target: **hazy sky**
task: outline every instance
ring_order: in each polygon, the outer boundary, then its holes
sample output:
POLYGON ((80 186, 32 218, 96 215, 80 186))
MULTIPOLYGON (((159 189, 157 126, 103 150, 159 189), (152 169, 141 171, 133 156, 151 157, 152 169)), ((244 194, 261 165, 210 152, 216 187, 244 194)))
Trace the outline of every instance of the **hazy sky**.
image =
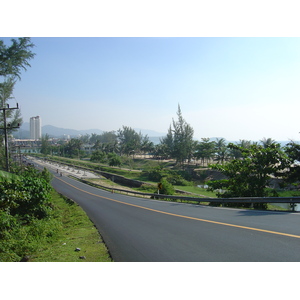
MULTIPOLYGON (((27 71, 22 73, 22 79, 16 84, 14 95, 21 108, 23 120, 28 123, 30 117, 39 115, 42 119, 42 124, 74 129, 100 129, 106 131, 117 130, 124 125, 134 128, 147 129, 166 133, 173 119, 178 119, 176 114, 179 103, 184 118, 194 129, 194 138, 199 140, 204 137, 222 137, 229 141, 242 139, 259 140, 265 137, 277 140, 300 140, 299 114, 300 84, 300 38, 232 38, 228 37, 160 38, 111 38, 107 37, 61 38, 45 38, 35 37, 31 39, 35 46, 34 51, 36 55, 27 71)), ((3 39, 9 42, 9 38, 3 39)))

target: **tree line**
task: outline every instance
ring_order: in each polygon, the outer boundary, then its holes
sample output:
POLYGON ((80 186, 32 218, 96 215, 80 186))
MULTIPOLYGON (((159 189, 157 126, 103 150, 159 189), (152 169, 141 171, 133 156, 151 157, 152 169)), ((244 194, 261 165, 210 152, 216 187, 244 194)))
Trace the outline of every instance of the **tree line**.
MULTIPOLYGON (((225 175, 226 179, 207 182, 210 190, 219 190, 216 196, 225 198, 236 197, 255 197, 278 196, 274 189, 268 189, 269 183, 272 178, 281 178, 281 185, 295 184, 299 181, 300 175, 300 145, 291 141, 284 147, 271 138, 264 138, 258 142, 254 142, 247 140, 241 140, 236 143, 227 143, 224 138, 213 140, 209 138, 202 138, 200 142, 193 139, 193 129, 184 119, 179 105, 178 104, 177 120, 172 120, 167 135, 161 139, 159 144, 155 145, 145 136, 126 126, 116 132, 105 132, 100 135, 93 134, 84 136, 78 139, 73 139, 62 148, 69 157, 79 155, 81 146, 85 143, 93 143, 93 152, 90 158, 93 161, 107 163, 112 166, 121 166, 121 156, 130 156, 151 154, 154 158, 173 159, 180 168, 196 161, 202 165, 218 171, 225 175)), ((163 170, 152 170, 153 176, 159 173, 160 181, 163 170)), ((164 175, 165 185, 171 183, 166 174, 164 175)), ((263 208, 264 203, 255 205, 263 208)), ((174 174, 169 177, 174 179, 174 174)), ((241 204, 244 206, 249 204, 241 204)))
MULTIPOLYGON (((158 159, 173 159, 179 166, 199 160, 202 166, 207 166, 223 173, 228 178, 221 181, 216 181, 209 183, 211 189, 219 188, 226 191, 218 196, 230 197, 251 196, 263 197, 269 194, 266 187, 270 178, 282 178, 287 183, 294 183, 299 181, 300 171, 299 163, 300 159, 300 145, 292 141, 283 147, 270 138, 265 138, 259 142, 253 142, 241 139, 237 144, 226 143, 225 139, 221 138, 214 141, 209 138, 202 138, 200 142, 193 139, 194 130, 184 119, 179 105, 178 104, 177 120, 172 120, 166 136, 160 139, 160 143, 156 146, 147 136, 137 132, 128 126, 124 126, 117 131, 105 132, 100 135, 95 134, 87 135, 77 139, 72 139, 66 144, 62 143, 54 147, 50 143, 47 135, 42 138, 42 153, 46 155, 50 153, 63 156, 79 158, 84 155, 82 146, 87 143, 91 144, 93 149, 91 160, 109 162, 110 165, 121 165, 120 156, 132 156, 149 154, 158 159)), ((36 55, 31 51, 34 46, 29 38, 11 39, 12 44, 8 47, 0 39, 0 80, 0 108, 9 108, 9 100, 13 99, 13 90, 16 83, 20 78, 21 71, 30 67, 29 61, 36 55)), ((8 125, 7 132, 11 133, 16 125, 22 121, 20 110, 7 110, 6 119, 8 125)), ((4 143, 0 149, 0 160, 3 169, 4 155, 4 143)), ((0 118, 0 135, 3 135, 4 113, 0 118)))
POLYGON ((104 132, 101 134, 87 134, 78 138, 73 138, 66 143, 61 142, 61 144, 55 146, 51 146, 48 134, 42 138, 42 145, 41 152, 44 154, 52 154, 74 158, 79 158, 86 155, 83 149, 83 145, 90 145, 92 150, 91 160, 97 162, 103 162, 107 161, 108 156, 113 157, 120 156, 129 156, 133 158, 137 155, 149 155, 154 158, 159 159, 173 159, 179 166, 193 162, 198 164, 203 167, 215 162, 221 164, 236 159, 242 158, 242 152, 237 148, 238 147, 248 149, 254 145, 266 148, 276 144, 280 148, 282 147, 274 140, 270 138, 264 138, 258 142, 253 142, 249 140, 241 140, 235 144, 237 147, 229 147, 229 145, 224 138, 218 138, 214 140, 207 138, 203 138, 199 141, 193 139, 194 130, 183 118, 180 106, 179 104, 177 114, 178 120, 172 120, 166 136, 161 138, 159 144, 154 144, 147 135, 143 135, 130 127, 124 126, 117 131, 104 132))

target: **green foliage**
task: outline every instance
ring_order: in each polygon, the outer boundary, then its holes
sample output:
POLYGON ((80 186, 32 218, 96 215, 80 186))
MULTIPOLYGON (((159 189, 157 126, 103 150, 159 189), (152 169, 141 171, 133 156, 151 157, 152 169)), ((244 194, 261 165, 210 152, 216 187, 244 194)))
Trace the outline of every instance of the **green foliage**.
POLYGON ((285 176, 285 178, 286 182, 291 183, 299 182, 300 178, 300 164, 299 166, 300 158, 300 145, 294 142, 291 142, 287 144, 285 148, 285 152, 290 159, 291 161, 291 166, 290 166, 288 171, 285 176))
POLYGON ((18 175, 3 171, 0 171, 0 182, 5 181, 5 180, 10 181, 14 179, 15 180, 19 178, 19 176, 18 175))
POLYGON ((142 184, 138 189, 139 191, 147 193, 156 193, 157 191, 157 187, 153 185, 146 184, 142 184))
POLYGON ((208 162, 214 157, 216 149, 215 150, 216 144, 216 143, 208 138, 203 138, 202 137, 201 142, 197 142, 195 148, 195 152, 194 156, 202 161, 202 165, 204 166, 205 161, 208 162))
POLYGON ((118 155, 114 153, 109 153, 108 156, 109 166, 115 166, 120 167, 122 163, 121 157, 118 155))
POLYGON ((93 152, 90 159, 93 163, 94 162, 105 163, 107 161, 107 157, 105 153, 99 150, 97 150, 93 152))
POLYGON ((27 168, 19 172, 19 176, 13 176, 9 178, 2 179, 0 186, 0 261, 18 261, 23 257, 33 251, 38 247, 38 240, 46 238, 52 235, 56 229, 55 221, 51 217, 53 214, 53 208, 51 202, 50 193, 52 189, 50 183, 51 177, 49 172, 45 168, 41 173, 32 168, 27 168))
POLYGON ((172 184, 165 178, 161 178, 160 183, 162 184, 162 188, 159 192, 160 194, 169 195, 173 195, 175 194, 175 190, 172 184))
POLYGON ((48 169, 44 167, 43 171, 40 173, 37 174, 41 176, 40 177, 44 179, 47 183, 50 183, 53 177, 53 176, 49 171, 48 169))
POLYGON ((51 187, 43 178, 25 177, 21 176, 19 180, 3 181, 0 187, 0 206, 1 210, 5 211, 13 216, 16 215, 25 220, 30 220, 30 218, 36 218, 41 219, 47 217, 50 210, 51 210, 50 201, 50 193, 51 187))
POLYGON ((45 155, 49 155, 51 152, 51 146, 49 140, 49 136, 47 133, 43 138, 42 136, 41 143, 41 153, 45 155))
POLYGON ((266 148, 258 145, 252 145, 248 148, 245 148, 231 144, 227 145, 231 149, 239 150, 243 158, 239 159, 235 159, 223 165, 217 164, 211 165, 212 168, 220 171, 228 178, 226 179, 213 181, 208 182, 209 190, 216 190, 221 189, 226 191, 217 193, 218 197, 228 198, 237 197, 265 197, 270 195, 270 190, 266 189, 270 180, 271 176, 279 176, 284 169, 289 165, 289 161, 283 152, 282 152, 277 144, 273 144, 266 148))
POLYGON ((143 171, 143 175, 147 177, 150 181, 159 182, 161 178, 166 174, 162 173, 164 172, 161 166, 154 166, 156 167, 151 167, 143 171))
POLYGON ((17 39, 11 39, 12 43, 8 48, 1 39, 0 42, 0 76, 5 76, 9 75, 11 76, 20 78, 21 70, 26 70, 26 67, 30 67, 29 60, 33 58, 36 55, 30 51, 35 46, 31 42, 30 38, 25 37, 17 39))
POLYGON ((0 230, 1 234, 0 243, 0 261, 19 261, 26 256, 31 254, 39 249, 41 242, 47 243, 56 233, 61 224, 60 222, 53 218, 49 219, 49 218, 41 220, 33 219, 28 223, 26 224, 23 223, 17 218, 0 211, 0 230))
POLYGON ((117 135, 120 142, 120 149, 121 153, 123 153, 127 155, 134 155, 134 153, 139 151, 141 146, 142 138, 141 132, 139 135, 134 129, 123 125, 123 129, 119 129, 118 131, 118 135, 117 135))
POLYGON ((78 139, 72 138, 66 145, 62 146, 64 154, 68 157, 72 158, 77 157, 79 157, 83 155, 83 152, 81 151, 81 147, 83 144, 83 142, 82 141, 78 139))
MULTIPOLYGON (((89 139, 89 142, 97 144, 98 141, 98 145, 104 144, 107 145, 113 145, 117 143, 117 136, 114 131, 109 131, 111 132, 103 132, 102 134, 98 135, 94 133, 93 133, 89 139)), ((97 149, 97 147, 94 148, 97 149)), ((86 140, 85 142, 87 142, 86 140)))
POLYGON ((149 168, 149 169, 143 172, 143 175, 148 177, 149 180, 156 182, 160 182, 163 178, 171 184, 174 185, 178 185, 187 186, 191 185, 191 182, 190 182, 185 179, 176 171, 168 169, 166 169, 160 166, 156 166, 156 167, 149 168))
POLYGON ((167 135, 160 140, 161 144, 159 145, 160 147, 158 148, 159 152, 158 155, 165 158, 169 158, 173 157, 174 149, 174 147, 173 134, 171 125, 170 124, 167 135))
POLYGON ((172 185, 176 185, 187 186, 191 185, 191 182, 190 182, 185 179, 177 172, 172 170, 168 170, 168 171, 165 177, 172 185))
POLYGON ((170 125, 167 136, 161 140, 162 147, 161 148, 163 156, 174 158, 178 164, 182 165, 185 160, 191 160, 195 144, 193 140, 193 136, 194 132, 193 128, 184 120, 181 111, 179 104, 178 107, 178 112, 177 110, 178 121, 172 121, 173 129, 170 125))

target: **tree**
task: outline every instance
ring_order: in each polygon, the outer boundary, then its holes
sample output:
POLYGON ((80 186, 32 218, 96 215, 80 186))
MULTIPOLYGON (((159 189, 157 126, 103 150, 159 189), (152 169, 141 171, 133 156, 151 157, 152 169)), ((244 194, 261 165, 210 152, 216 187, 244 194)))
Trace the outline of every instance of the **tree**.
POLYGON ((193 137, 194 131, 192 127, 184 120, 182 115, 180 105, 178 105, 178 109, 177 113, 178 119, 179 120, 175 122, 173 119, 173 151, 172 156, 176 159, 176 163, 183 164, 184 160, 188 159, 190 161, 192 157, 193 153, 193 137))
POLYGON ((276 141, 270 138, 264 138, 261 140, 259 141, 261 142, 263 147, 266 148, 268 148, 270 145, 275 144, 276 144, 276 141))
POLYGON ((119 129, 118 132, 117 136, 119 140, 120 146, 120 151, 128 156, 131 154, 134 156, 134 154, 140 150, 141 143, 142 137, 141 133, 139 134, 133 129, 129 127, 123 125, 123 129, 119 129))
POLYGON ((6 169, 9 170, 9 159, 7 138, 7 134, 11 133, 14 128, 18 127, 17 125, 22 122, 21 114, 19 109, 9 109, 8 104, 8 100, 12 99, 12 95, 16 79, 22 79, 20 78, 22 68, 25 72, 27 67, 30 67, 29 60, 33 58, 36 55, 30 49, 35 46, 31 43, 30 38, 20 38, 17 40, 12 38, 12 45, 6 46, 2 40, 0 40, 0 76, 3 77, 0 83, 0 102, 1 108, 6 108, 3 112, 3 116, 0 120, 0 125, 1 125, 5 122, 9 126, 6 126, 4 132, 0 132, 0 134, 5 135, 5 149, 6 169))
POLYGON ((202 164, 204 167, 205 159, 207 163, 214 157, 215 153, 215 143, 214 141, 210 141, 210 138, 201 138, 202 141, 197 143, 195 147, 195 151, 194 156, 202 161, 202 164))
POLYGON ((167 150, 169 150, 166 144, 162 143, 155 145, 154 148, 154 155, 156 159, 165 159, 170 158, 169 155, 169 151, 167 150))
POLYGON ((47 155, 51 153, 51 147, 49 141, 49 136, 47 133, 43 138, 42 136, 41 143, 41 153, 45 155, 47 155))
POLYGON ((160 139, 160 142, 162 146, 161 148, 166 150, 165 151, 164 155, 168 157, 168 158, 173 157, 174 151, 174 141, 172 129, 171 124, 168 130, 167 136, 160 139))
POLYGON ((227 158, 229 153, 228 152, 228 148, 226 146, 225 139, 223 138, 219 139, 217 139, 215 143, 216 158, 217 162, 222 164, 227 158))
POLYGON ((108 132, 104 132, 100 135, 98 137, 102 143, 109 144, 115 144, 117 141, 117 136, 115 132, 116 131, 110 131, 108 132))
MULTIPOLYGON (((234 147, 233 148, 229 148, 229 155, 230 157, 235 159, 242 158, 242 154, 240 150, 237 149, 239 148, 234 147)), ((240 140, 238 144, 237 142, 237 146, 238 146, 242 148, 250 148, 253 143, 249 140, 240 140)))
MULTIPOLYGON (((13 99, 13 91, 16 81, 16 80, 11 77, 9 77, 4 80, 4 82, 0 83, 0 108, 2 108, 7 107, 8 101, 12 99, 13 99)), ((9 128, 7 130, 8 134, 11 134, 22 121, 22 120, 19 108, 18 110, 12 109, 14 110, 7 110, 6 113, 6 123, 9 124, 9 128)), ((2 128, 3 126, 4 120, 4 116, 0 116, 0 122, 2 128)), ((2 129, 2 131, 2 136, 4 133, 2 129)))
POLYGON ((110 153, 108 154, 109 166, 115 166, 120 167, 122 163, 120 156, 115 153, 110 153))
POLYGON ((143 152, 145 156, 147 152, 152 152, 154 150, 154 146, 153 142, 150 141, 148 136, 147 135, 143 137, 142 137, 140 150, 141 150, 142 154, 143 152))
POLYGON ((93 145, 92 149, 98 150, 102 149, 102 144, 98 138, 95 142, 94 147, 93 145))
POLYGON ((271 177, 275 177, 282 176, 282 173, 289 164, 289 160, 282 150, 280 150, 279 145, 273 144, 267 148, 257 145, 252 145, 248 148, 243 148, 233 144, 228 144, 229 149, 235 149, 240 151, 242 155, 242 159, 235 159, 223 165, 217 164, 210 165, 210 167, 222 172, 228 179, 212 181, 208 182, 210 190, 223 189, 225 193, 218 193, 218 197, 230 198, 233 197, 264 197, 269 195, 269 192, 266 188, 271 177))
POLYGON ((67 157, 79 157, 79 156, 81 153, 81 147, 83 143, 82 141, 78 139, 72 138, 64 147, 64 152, 67 157))
POLYGON ((6 46, 2 40, 0 40, 0 76, 9 76, 16 77, 21 80, 21 71, 22 69, 26 71, 28 66, 30 67, 29 61, 36 55, 30 50, 35 46, 27 36, 22 38, 18 38, 18 40, 14 39, 11 39, 12 45, 6 46))
POLYGON ((289 183, 295 183, 300 181, 300 164, 299 166, 300 158, 300 145, 292 141, 291 142, 287 144, 285 148, 285 152, 291 161, 291 165, 289 166, 288 170, 285 175, 285 180, 289 183))
POLYGON ((90 160, 94 162, 98 162, 102 163, 106 162, 107 158, 106 154, 103 152, 99 150, 97 150, 93 152, 91 156, 90 160))
POLYGON ((86 134, 84 135, 79 138, 84 144, 88 144, 90 140, 90 135, 88 134, 86 134))

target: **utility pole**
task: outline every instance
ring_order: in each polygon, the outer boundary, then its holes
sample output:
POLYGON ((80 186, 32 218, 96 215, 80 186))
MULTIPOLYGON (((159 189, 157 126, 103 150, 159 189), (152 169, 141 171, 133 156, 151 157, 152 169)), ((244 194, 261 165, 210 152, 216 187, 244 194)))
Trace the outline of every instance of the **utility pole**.
POLYGON ((6 171, 9 172, 9 159, 8 146, 8 142, 7 129, 18 128, 20 127, 20 125, 19 123, 17 127, 12 127, 11 124, 7 124, 6 119, 6 111, 8 110, 19 109, 18 104, 17 102, 17 107, 10 108, 8 103, 6 108, 1 108, 0 110, 4 111, 3 112, 3 116, 4 122, 3 120, 4 126, 3 128, 0 128, 4 130, 5 144, 5 148, 6 166, 6 171))

